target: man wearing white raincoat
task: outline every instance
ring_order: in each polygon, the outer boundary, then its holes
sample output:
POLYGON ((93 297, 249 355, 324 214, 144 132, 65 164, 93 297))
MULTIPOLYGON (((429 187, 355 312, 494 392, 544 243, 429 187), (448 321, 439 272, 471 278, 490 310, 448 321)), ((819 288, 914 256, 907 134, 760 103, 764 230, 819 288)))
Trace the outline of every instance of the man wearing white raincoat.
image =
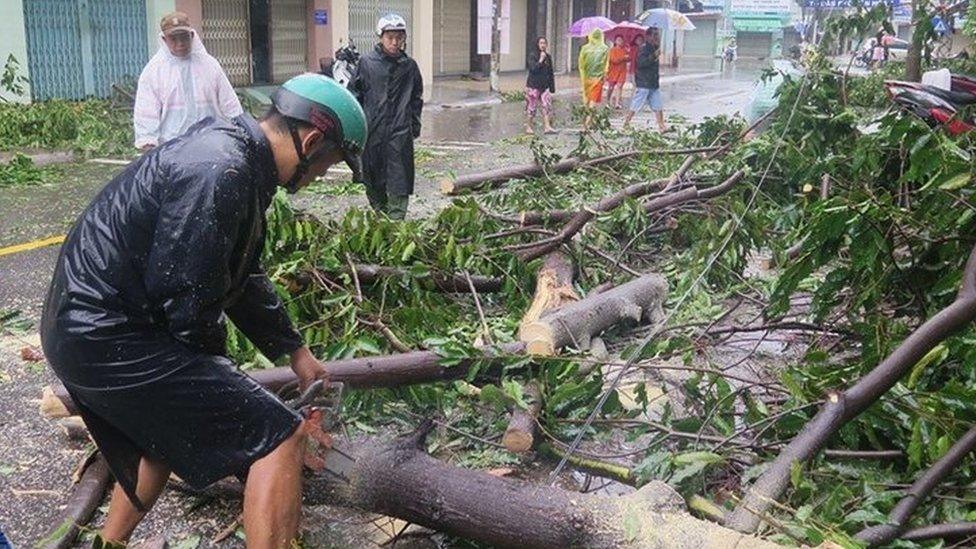
POLYGON ((200 38, 190 25, 188 15, 182 12, 172 12, 161 19, 160 48, 142 71, 139 79, 134 110, 135 147, 146 151, 182 134, 195 123, 207 117, 232 118, 243 114, 243 109, 228 79, 218 61, 208 54, 200 38))

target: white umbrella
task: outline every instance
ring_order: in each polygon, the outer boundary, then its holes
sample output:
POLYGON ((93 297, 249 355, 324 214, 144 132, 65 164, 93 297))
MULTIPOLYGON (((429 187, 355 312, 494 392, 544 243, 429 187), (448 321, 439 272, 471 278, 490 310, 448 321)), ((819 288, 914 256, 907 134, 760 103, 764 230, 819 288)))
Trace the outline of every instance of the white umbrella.
POLYGON ((636 19, 637 22, 645 26, 658 28, 668 30, 694 30, 696 27, 686 15, 674 10, 660 8, 647 10, 640 14, 636 19))

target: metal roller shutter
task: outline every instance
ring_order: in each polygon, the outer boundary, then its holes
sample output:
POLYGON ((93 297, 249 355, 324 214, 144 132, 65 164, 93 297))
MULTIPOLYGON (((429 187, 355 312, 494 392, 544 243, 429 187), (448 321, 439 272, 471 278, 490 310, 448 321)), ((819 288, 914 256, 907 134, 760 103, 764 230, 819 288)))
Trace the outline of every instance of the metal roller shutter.
POLYGON ((251 67, 248 4, 248 0, 202 0, 202 33, 201 38, 209 53, 218 60, 233 85, 246 85, 251 83, 251 67))
POLYGON ((466 0, 435 0, 435 73, 439 75, 447 75, 467 73, 470 69, 471 4, 466 0))
POLYGON ((271 0, 271 43, 272 77, 275 82, 282 82, 295 75, 308 71, 307 53, 308 44, 306 20, 307 14, 306 0, 271 0))
POLYGON ((740 31, 736 33, 737 56, 741 58, 764 58, 770 56, 772 44, 772 34, 767 32, 744 32, 740 31))
POLYGON ((706 56, 711 57, 715 55, 716 43, 715 45, 716 27, 716 22, 713 20, 695 20, 696 29, 684 32, 684 54, 691 56, 706 56))
POLYGON ((408 54, 411 50, 412 12, 413 0, 349 0, 349 30, 350 38, 362 54, 368 51, 379 42, 375 32, 376 24, 380 16, 391 12, 396 13, 404 18, 408 28, 407 48, 408 54))
POLYGON ((45 100, 54 98, 81 99, 88 96, 105 97, 109 95, 112 84, 126 76, 138 77, 147 60, 145 0, 30 0, 23 3, 28 59, 19 61, 27 63, 31 81, 31 91, 33 100, 45 100))

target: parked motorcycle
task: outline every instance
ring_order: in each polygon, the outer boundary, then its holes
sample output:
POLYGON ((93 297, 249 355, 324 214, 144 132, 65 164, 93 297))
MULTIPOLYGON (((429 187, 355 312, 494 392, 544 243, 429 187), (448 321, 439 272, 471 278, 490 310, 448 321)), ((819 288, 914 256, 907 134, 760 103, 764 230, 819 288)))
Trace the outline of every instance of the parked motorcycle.
POLYGON ((341 47, 336 51, 335 56, 331 63, 325 64, 322 68, 322 74, 331 77, 344 86, 348 87, 355 76, 358 69, 358 63, 361 56, 351 38, 349 42, 341 47))

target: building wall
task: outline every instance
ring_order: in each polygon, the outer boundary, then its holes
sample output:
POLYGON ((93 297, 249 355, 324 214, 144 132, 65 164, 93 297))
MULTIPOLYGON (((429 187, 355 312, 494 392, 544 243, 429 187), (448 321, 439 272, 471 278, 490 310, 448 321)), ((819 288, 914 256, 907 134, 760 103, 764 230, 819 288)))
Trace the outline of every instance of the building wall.
MULTIPOLYGON (((146 0, 146 12, 147 42, 148 54, 150 58, 155 54, 159 46, 158 37, 160 30, 160 22, 164 15, 178 10, 177 5, 177 0, 146 0)), ((201 21, 200 12, 200 0, 195 0, 196 4, 196 18, 191 13, 191 23, 199 30, 199 26, 201 21)), ((182 4, 188 1, 183 0, 182 4)))
MULTIPOLYGON (((0 45, 0 64, 5 64, 8 56, 12 54, 18 61, 20 65, 20 74, 29 78, 26 35, 23 5, 22 0, 3 0, 0 4, 0 33, 4 38, 0 45)), ((26 103, 30 101, 30 85, 25 84, 25 94, 21 96, 13 96, 0 89, 0 96, 8 100, 26 103)))
POLYGON ((434 71, 434 0, 414 0, 413 7, 413 27, 408 38, 413 44, 413 50, 412 54, 419 67, 424 83, 424 101, 431 99, 434 71))
MULTIPOLYGON (((158 46, 157 36, 160 31, 159 26, 160 21, 163 15, 172 11, 181 11, 186 13, 189 17, 192 26, 196 29, 197 33, 202 32, 202 23, 203 17, 202 0, 147 0, 147 2, 153 2, 160 5, 158 11, 158 15, 154 16, 150 22, 153 30, 151 45, 158 46)), ((155 47, 151 49, 155 53, 155 47)))
POLYGON ((510 47, 509 54, 501 56, 500 65, 501 72, 525 70, 527 56, 526 47, 528 18, 527 13, 527 0, 511 0, 510 17, 510 47))
POLYGON ((334 16, 330 0, 313 0, 308 2, 308 8, 307 19, 310 24, 307 57, 309 71, 316 72, 320 69, 319 58, 324 57, 332 57, 335 50, 331 49, 332 39, 332 23, 334 16), (327 25, 316 25, 314 14, 317 9, 326 10, 327 18, 327 25))

